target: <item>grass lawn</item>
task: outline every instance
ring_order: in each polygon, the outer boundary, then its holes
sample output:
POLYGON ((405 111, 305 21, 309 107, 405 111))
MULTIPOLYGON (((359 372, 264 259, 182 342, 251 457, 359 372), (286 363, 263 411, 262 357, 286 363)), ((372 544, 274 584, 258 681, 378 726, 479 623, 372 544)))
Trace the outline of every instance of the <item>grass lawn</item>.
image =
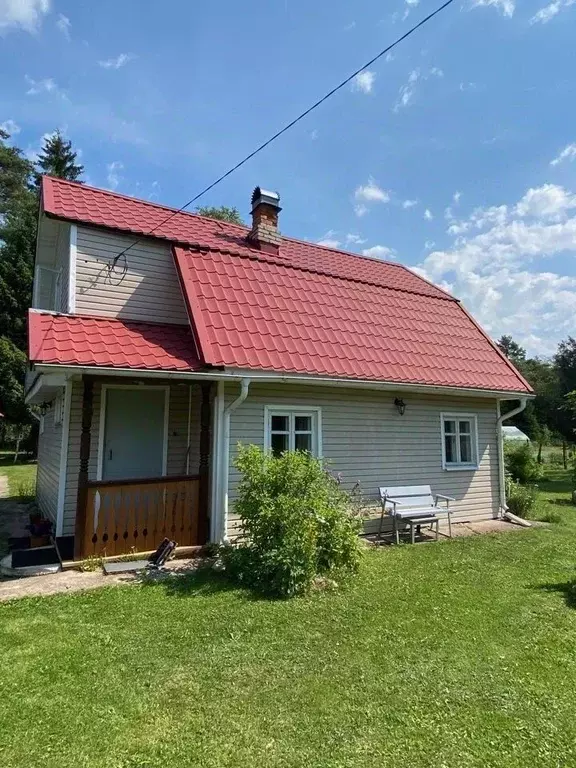
POLYGON ((35 462, 14 464, 13 459, 14 453, 0 452, 0 476, 4 476, 8 478, 9 491, 11 496, 18 496, 22 490, 28 490, 35 484, 37 467, 35 462))
POLYGON ((545 528, 417 546, 388 547, 367 553, 360 577, 348 590, 285 602, 261 601, 221 580, 198 577, 185 583, 121 588, 0 605, 0 754, 4 768, 116 768, 260 766, 321 768, 470 768, 556 768, 576 765, 576 592, 569 586, 576 574, 576 509, 558 501, 568 499, 568 488, 559 477, 541 490, 544 501, 561 511, 562 522, 545 528))

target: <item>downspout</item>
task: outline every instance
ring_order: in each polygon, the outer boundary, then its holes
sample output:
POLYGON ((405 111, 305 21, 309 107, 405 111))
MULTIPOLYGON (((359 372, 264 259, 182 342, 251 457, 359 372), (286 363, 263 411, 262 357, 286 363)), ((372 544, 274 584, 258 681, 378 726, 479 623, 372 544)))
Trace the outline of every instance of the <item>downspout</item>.
POLYGON ((511 411, 503 415, 501 413, 501 400, 497 400, 497 410, 498 414, 497 425, 498 452, 499 468, 500 490, 500 514, 501 518, 520 525, 524 527, 531 527, 531 523, 509 512, 506 497, 505 471, 504 454, 504 441, 502 431, 503 422, 522 412, 526 408, 527 402, 527 398, 521 398, 519 406, 511 411))
POLYGON ((223 410, 223 433, 220 458, 221 462, 221 477, 219 499, 220 520, 218 541, 227 543, 228 508, 229 508, 229 493, 228 489, 229 479, 230 432, 231 414, 247 399, 250 383, 250 378, 243 378, 241 381, 241 390, 239 396, 223 410))

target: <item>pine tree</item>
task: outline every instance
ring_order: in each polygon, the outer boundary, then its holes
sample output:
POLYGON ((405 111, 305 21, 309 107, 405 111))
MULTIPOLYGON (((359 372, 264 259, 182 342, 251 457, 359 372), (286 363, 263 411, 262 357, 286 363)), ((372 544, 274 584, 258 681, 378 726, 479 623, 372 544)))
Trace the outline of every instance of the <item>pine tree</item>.
POLYGON ((78 181, 84 170, 84 167, 76 162, 77 158, 77 152, 73 151, 71 141, 63 138, 59 130, 44 139, 44 144, 41 150, 36 163, 37 168, 36 181, 36 185, 40 186, 40 178, 43 173, 72 181, 78 181))

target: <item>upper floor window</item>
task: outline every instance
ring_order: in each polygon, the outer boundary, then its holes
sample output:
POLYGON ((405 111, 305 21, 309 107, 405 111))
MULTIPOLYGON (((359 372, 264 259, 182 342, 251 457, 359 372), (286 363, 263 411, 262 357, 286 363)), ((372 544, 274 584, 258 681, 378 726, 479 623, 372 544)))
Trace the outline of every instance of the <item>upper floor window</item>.
POLYGON ((441 414, 443 468, 448 470, 453 469, 474 469, 478 466, 477 417, 473 414, 445 414, 441 414))
POLYGON ((308 452, 318 457, 321 453, 320 422, 320 409, 314 408, 283 406, 265 406, 265 449, 275 456, 280 456, 283 452, 298 450, 308 452))
POLYGON ((39 309, 57 311, 60 309, 61 297, 61 270, 57 270, 52 268, 38 265, 35 272, 34 299, 34 308, 39 309))

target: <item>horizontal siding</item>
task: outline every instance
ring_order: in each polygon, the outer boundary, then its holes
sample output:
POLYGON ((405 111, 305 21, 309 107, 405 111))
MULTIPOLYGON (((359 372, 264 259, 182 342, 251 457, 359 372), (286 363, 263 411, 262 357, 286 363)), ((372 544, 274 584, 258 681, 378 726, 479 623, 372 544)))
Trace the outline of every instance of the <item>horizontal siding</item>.
MULTIPOLYGON (((190 474, 196 474, 198 470, 199 454, 199 432, 200 388, 198 384, 189 385, 172 383, 170 387, 167 464, 167 475, 178 475, 186 472, 187 462, 189 393, 191 391, 190 450, 190 474)), ((80 439, 81 435, 81 418, 83 383, 77 380, 73 386, 71 402, 70 431, 68 453, 67 477, 64 508, 64 535, 74 535, 78 484, 80 439)), ((97 476, 100 411, 102 384, 97 381, 94 386, 93 416, 91 431, 91 445, 89 467, 89 478, 95 480, 97 476)))
MULTIPOLYGON (((495 400, 401 394, 407 406, 404 416, 400 416, 394 404, 394 393, 354 389, 309 387, 294 385, 274 385, 252 384, 247 400, 231 416, 230 494, 233 501, 239 477, 232 463, 239 443, 251 443, 264 446, 264 405, 291 404, 321 408, 323 455, 329 468, 341 474, 344 487, 350 489, 359 481, 363 496, 378 515, 378 487, 386 485, 412 485, 431 484, 433 492, 455 497, 454 517, 459 519, 490 518, 498 512, 498 474, 496 414, 495 400), (442 469, 442 450, 440 414, 447 411, 477 414, 480 464, 478 470, 448 471, 442 469)), ((229 402, 238 395, 238 386, 227 385, 225 401, 229 402)), ((229 531, 231 535, 236 531, 237 522, 231 513, 229 531)))
POLYGON ((125 248, 134 243, 134 237, 118 234, 101 229, 78 226, 76 280, 76 313, 112 317, 159 323, 188 324, 188 318, 170 247, 167 243, 150 239, 142 241, 132 247, 114 268, 110 269, 116 256, 125 248))
POLYGON ((36 499, 41 512, 56 524, 62 435, 62 424, 54 425, 54 400, 44 417, 44 432, 39 435, 38 446, 38 453, 36 499))

